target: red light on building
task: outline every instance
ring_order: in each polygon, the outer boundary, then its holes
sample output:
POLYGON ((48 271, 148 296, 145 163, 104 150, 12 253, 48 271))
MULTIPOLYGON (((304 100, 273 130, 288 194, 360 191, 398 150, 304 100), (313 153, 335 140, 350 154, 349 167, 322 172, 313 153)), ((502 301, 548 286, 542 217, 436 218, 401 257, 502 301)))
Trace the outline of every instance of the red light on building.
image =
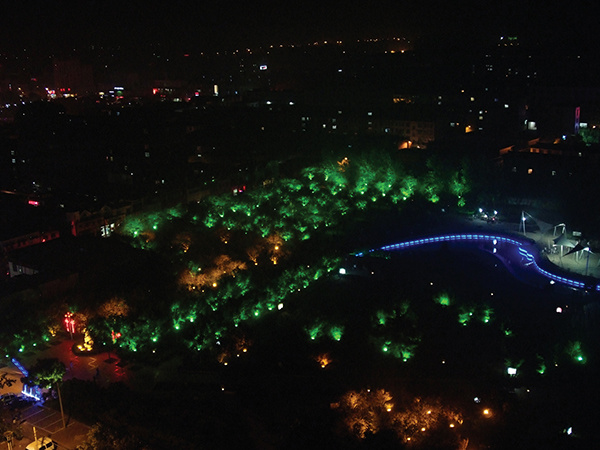
POLYGON ((28 200, 28 204, 32 206, 37 206, 35 207, 39 206, 39 202, 34 200, 28 200))

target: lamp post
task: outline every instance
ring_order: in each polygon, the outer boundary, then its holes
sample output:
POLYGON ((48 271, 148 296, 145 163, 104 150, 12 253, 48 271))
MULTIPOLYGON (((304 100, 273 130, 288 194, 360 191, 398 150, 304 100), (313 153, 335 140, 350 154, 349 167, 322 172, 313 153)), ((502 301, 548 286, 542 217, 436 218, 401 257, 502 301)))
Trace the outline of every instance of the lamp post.
POLYGON ((588 241, 587 247, 583 250, 587 250, 587 256, 586 265, 585 276, 589 275, 588 274, 589 263, 590 251, 590 246, 589 248, 590 243, 588 241))
POLYGON ((4 436, 6 440, 8 448, 8 450, 12 450, 13 448, 13 432, 11 431, 6 431, 4 434, 4 436))
POLYGON ((522 225, 523 231, 524 236, 526 236, 526 226, 525 228, 526 220, 525 213, 526 212, 522 211, 521 222, 520 228, 522 225))
POLYGON ((64 321, 66 330, 70 333, 71 340, 73 339, 73 335, 75 331, 75 321, 73 317, 73 313, 68 311, 65 315, 65 317, 64 321))
POLYGON ((60 388, 60 381, 57 381, 56 384, 59 402, 60 409, 63 428, 63 429, 66 428, 66 424, 64 415, 64 411, 61 393, 60 388))

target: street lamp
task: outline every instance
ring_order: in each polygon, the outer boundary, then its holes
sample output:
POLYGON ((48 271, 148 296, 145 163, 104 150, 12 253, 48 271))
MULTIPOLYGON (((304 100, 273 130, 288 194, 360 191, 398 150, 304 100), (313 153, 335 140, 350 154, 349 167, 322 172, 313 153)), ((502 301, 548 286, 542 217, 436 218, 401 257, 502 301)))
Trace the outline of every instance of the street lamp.
POLYGON ((75 332, 75 320, 73 317, 73 313, 71 312, 66 312, 64 322, 66 330, 70 333, 71 339, 72 340, 73 339, 73 335, 75 332))
POLYGON ((585 276, 589 275, 588 274, 589 264, 589 259, 591 251, 590 248, 590 242, 588 242, 587 245, 588 246, 584 248, 584 251, 587 251, 587 256, 586 265, 585 276))

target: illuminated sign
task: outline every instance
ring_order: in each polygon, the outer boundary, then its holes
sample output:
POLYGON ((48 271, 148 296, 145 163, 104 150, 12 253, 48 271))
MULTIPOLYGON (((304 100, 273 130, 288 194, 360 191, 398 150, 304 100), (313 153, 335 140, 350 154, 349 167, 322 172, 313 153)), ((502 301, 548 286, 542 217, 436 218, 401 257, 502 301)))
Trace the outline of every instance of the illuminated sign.
POLYGON ((267 65, 260 65, 259 69, 262 71, 267 70, 268 66, 267 68, 267 65))
POLYGON ((244 186, 237 186, 233 188, 233 195, 236 195, 244 193, 246 189, 246 188, 245 184, 244 186))
POLYGON ((113 223, 109 224, 108 224, 101 226, 101 236, 104 237, 110 237, 110 235, 114 232, 115 228, 115 224, 113 223))

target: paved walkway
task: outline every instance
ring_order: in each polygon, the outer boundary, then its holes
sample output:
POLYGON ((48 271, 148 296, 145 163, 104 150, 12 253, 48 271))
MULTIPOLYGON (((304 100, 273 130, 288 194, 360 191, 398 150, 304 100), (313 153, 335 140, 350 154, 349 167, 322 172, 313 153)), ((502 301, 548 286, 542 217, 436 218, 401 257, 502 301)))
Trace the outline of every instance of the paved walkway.
MULTIPOLYGON (((13 439, 12 450, 24 450, 28 444, 34 441, 34 437, 38 438, 43 437, 49 437, 56 442, 59 449, 64 450, 75 450, 77 446, 84 441, 90 429, 90 427, 80 422, 65 417, 65 423, 66 427, 63 427, 63 421, 60 412, 46 407, 38 402, 27 407, 21 410, 21 418, 26 421, 22 424, 24 435, 23 439, 19 440, 13 439)), ((0 445, 0 450, 8 447, 6 441, 0 445)))
POLYGON ((562 269, 567 271, 600 279, 600 255, 593 253, 583 252, 566 255, 570 249, 563 248, 562 256, 560 247, 553 246, 554 240, 558 236, 554 234, 553 229, 545 233, 537 231, 523 233, 519 228, 518 223, 500 221, 493 224, 477 219, 465 219, 464 225, 468 230, 487 232, 493 232, 493 231, 516 234, 526 237, 535 241, 540 251, 549 261, 562 269), (544 252, 544 249, 549 249, 549 252, 544 252))
POLYGON ((92 380, 95 378, 98 383, 105 385, 115 382, 129 382, 129 373, 126 367, 121 367, 121 361, 114 353, 110 353, 110 360, 108 353, 103 353, 87 356, 79 356, 73 353, 72 349, 74 342, 71 340, 65 340, 54 345, 50 345, 42 351, 23 355, 19 360, 25 367, 30 367, 36 363, 37 359, 50 358, 56 358, 62 362, 66 368, 66 373, 64 380, 75 378, 83 380, 92 380))
MULTIPOLYGON (((127 382, 129 378, 129 372, 119 364, 121 360, 115 355, 105 353, 87 356, 77 356, 72 351, 73 341, 65 340, 35 353, 27 353, 18 358, 22 365, 27 368, 35 364, 37 359, 50 358, 56 358, 63 362, 67 370, 64 380, 76 378, 84 380, 94 380, 101 385, 105 386, 111 383, 120 381, 127 382)), ((49 436, 59 445, 60 450, 73 450, 85 439, 90 427, 65 416, 66 428, 64 428, 60 412, 46 407, 39 402, 22 410, 23 428, 25 436, 21 441, 13 440, 13 450, 24 450, 27 445, 34 440, 33 426, 36 428, 36 437, 49 436)), ((11 363, 0 368, 0 373, 6 372, 10 378, 17 380, 13 385, 0 390, 0 394, 11 392, 17 394, 21 393, 23 386, 20 380, 23 374, 11 363)), ((8 448, 6 443, 1 443, 0 450, 8 448)))
POLYGON ((32 442, 34 437, 34 426, 37 438, 44 436, 51 437, 58 445, 59 449, 74 450, 86 437, 89 431, 90 427, 80 422, 65 417, 66 428, 64 428, 60 412, 45 407, 38 403, 27 408, 22 412, 22 416, 27 422, 23 424, 23 428, 25 437, 22 441, 32 442))

